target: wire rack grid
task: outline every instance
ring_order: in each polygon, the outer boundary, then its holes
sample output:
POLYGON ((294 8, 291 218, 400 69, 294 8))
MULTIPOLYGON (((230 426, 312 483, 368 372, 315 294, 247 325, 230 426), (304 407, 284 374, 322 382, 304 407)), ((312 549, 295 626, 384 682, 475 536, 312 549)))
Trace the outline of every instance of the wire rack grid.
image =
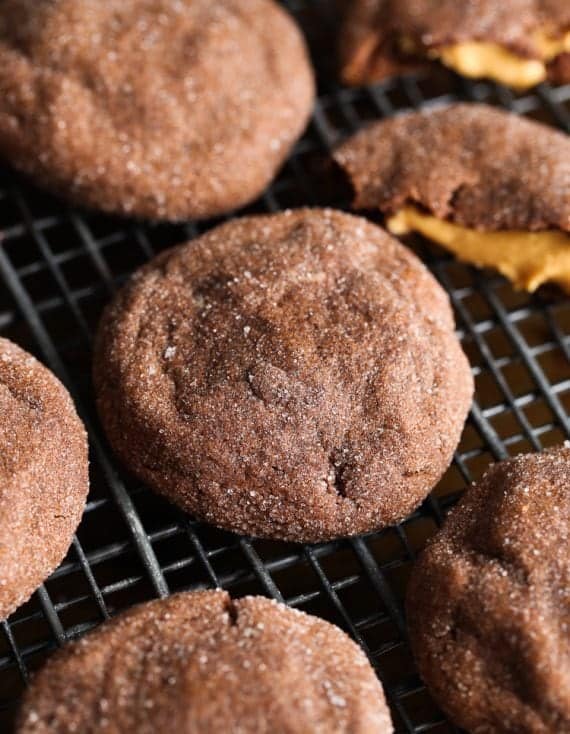
MULTIPOLYGON (((81 525, 65 561, 27 603, 0 626, 0 732, 11 732, 16 706, 30 675, 51 652, 134 603, 184 590, 221 586, 236 596, 261 593, 327 619, 345 629, 365 650, 386 689, 397 732, 457 732, 432 702, 416 671, 408 645, 403 605, 407 578, 416 555, 437 528, 468 482, 480 476, 492 460, 557 444, 570 437, 570 301, 548 291, 532 297, 514 291, 502 278, 466 267, 418 238, 417 251, 445 287, 455 308, 459 336, 471 362, 477 385, 476 398, 452 466, 425 503, 401 525, 362 537, 309 546, 269 542, 235 536, 194 521, 152 493, 126 473, 110 452, 95 416, 90 375, 92 337, 103 306, 134 269, 165 248, 192 237, 215 223, 177 225, 140 223, 73 209, 35 188, 6 167, 0 169, 0 332, 41 358, 67 385, 89 430, 91 450, 91 492, 81 525)), ((368 122, 400 111, 460 100, 486 101, 570 131, 570 86, 553 89, 545 85, 521 97, 491 83, 470 84, 442 70, 408 76, 368 88, 350 89, 337 86, 334 73, 333 38, 338 17, 332 0, 301 0, 285 3, 307 32, 318 74, 319 94, 312 122, 280 174, 261 199, 242 213, 276 211, 301 204, 349 207, 345 191, 330 165, 330 150, 339 140, 368 122)))

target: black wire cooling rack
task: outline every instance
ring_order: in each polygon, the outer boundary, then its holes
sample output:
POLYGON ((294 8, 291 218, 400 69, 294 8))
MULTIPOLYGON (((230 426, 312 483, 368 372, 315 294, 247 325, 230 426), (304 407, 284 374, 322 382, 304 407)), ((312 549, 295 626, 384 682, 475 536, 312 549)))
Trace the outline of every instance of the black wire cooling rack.
MULTIPOLYGON (((91 441, 91 491, 83 520, 66 560, 35 595, 0 627, 0 732, 10 732, 18 700, 30 675, 52 651, 130 605, 181 590, 222 586, 235 595, 264 594, 328 619, 346 630, 364 648, 385 686, 398 732, 457 732, 442 716, 422 685, 409 651, 403 605, 406 583, 414 559, 469 481, 478 477, 492 460, 561 443, 570 436, 570 299, 546 291, 532 297, 514 291, 502 278, 465 267, 419 239, 417 249, 449 294, 456 311, 459 336, 470 359, 477 384, 477 396, 452 467, 422 507, 399 526, 366 536, 309 547, 253 540, 213 529, 179 512, 127 475, 108 449, 94 412, 90 373, 92 337, 103 306, 132 271, 160 251, 215 224, 151 225, 73 210, 2 167, 0 177, 0 332, 41 358, 68 386, 88 427, 91 441)), ((274 211, 303 204, 347 207, 347 197, 329 162, 330 147, 365 123, 399 111, 458 100, 486 101, 570 131, 570 86, 553 89, 545 85, 521 97, 493 84, 469 84, 442 70, 410 76, 361 90, 338 87, 334 75, 333 35, 337 16, 331 0, 286 3, 308 34, 319 75, 319 97, 311 125, 271 188, 247 212, 274 211)))

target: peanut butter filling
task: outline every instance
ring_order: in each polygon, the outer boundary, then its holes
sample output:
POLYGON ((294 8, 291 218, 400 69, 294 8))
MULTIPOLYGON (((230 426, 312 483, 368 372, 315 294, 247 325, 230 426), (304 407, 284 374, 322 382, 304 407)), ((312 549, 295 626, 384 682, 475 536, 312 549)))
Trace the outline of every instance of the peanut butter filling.
POLYGON ((541 57, 536 59, 525 58, 496 43, 477 41, 469 41, 434 49, 429 52, 429 56, 440 61, 467 78, 488 78, 517 89, 525 90, 547 80, 547 64, 563 53, 570 52, 570 31, 557 38, 555 38, 542 31, 535 35, 534 40, 541 57))
POLYGON ((454 254, 461 260, 478 266, 494 268, 511 280, 516 287, 532 292, 545 282, 554 282, 570 294, 570 235, 562 231, 552 230, 538 232, 516 231, 480 231, 460 226, 424 213, 410 205, 388 220, 387 227, 395 236, 416 232, 435 242, 454 254))

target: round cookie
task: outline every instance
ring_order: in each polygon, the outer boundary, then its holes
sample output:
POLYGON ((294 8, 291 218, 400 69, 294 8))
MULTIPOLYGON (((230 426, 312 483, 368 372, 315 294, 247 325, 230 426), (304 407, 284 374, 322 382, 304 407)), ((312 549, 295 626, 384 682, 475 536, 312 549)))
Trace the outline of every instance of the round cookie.
POLYGON ((184 734, 239 732, 243 734, 271 734, 285 731, 291 734, 391 734, 393 730, 381 686, 362 651, 341 630, 320 619, 257 596, 234 601, 222 590, 181 594, 135 607, 55 655, 38 675, 25 698, 16 734, 67 734, 91 731, 94 718, 98 721, 97 731, 111 731, 122 734, 149 734, 166 729, 184 734))
POLYGON ((557 84, 570 82, 570 7, 567 0, 431 0, 351 0, 341 29, 340 46, 341 77, 347 84, 367 84, 420 67, 432 60, 445 64, 467 76, 476 78, 491 77, 515 87, 531 87, 548 78, 557 84), (462 60, 457 53, 458 44, 464 44, 465 55, 462 60))
POLYGON ((336 211, 314 209, 233 220, 184 245, 165 252, 137 273, 104 314, 96 343, 94 375, 100 415, 112 446, 130 469, 152 487, 199 518, 231 530, 259 536, 296 541, 316 541, 370 531, 403 518, 422 501, 451 462, 470 405, 473 384, 469 366, 454 333, 453 318, 446 294, 414 255, 379 228, 362 219, 336 211))
POLYGON ((86 434, 67 391, 51 373, 33 357, 6 339, 0 338, 0 620, 4 619, 26 600, 59 564, 65 556, 82 515, 88 489, 88 454, 86 434))
POLYGON ((418 231, 442 245, 466 262, 498 269, 519 286, 532 291, 545 282, 554 281, 570 292, 570 137, 549 127, 485 105, 458 104, 406 114, 376 123, 352 136, 335 151, 335 159, 348 176, 355 192, 354 207, 358 209, 379 209, 388 219, 388 226, 396 234, 418 231))
POLYGON ((80 204, 110 212, 162 219, 202 218, 222 213, 254 200, 270 182, 308 121, 314 96, 313 76, 303 39, 292 18, 272 0, 50 0, 5 0, 0 6, 0 154, 41 183, 80 204))
POLYGON ((408 614, 411 640, 421 674, 439 704, 458 725, 477 734, 546 734, 570 732, 570 449, 562 448, 538 454, 522 456, 494 465, 479 483, 471 487, 420 559, 413 572, 408 593, 408 614))

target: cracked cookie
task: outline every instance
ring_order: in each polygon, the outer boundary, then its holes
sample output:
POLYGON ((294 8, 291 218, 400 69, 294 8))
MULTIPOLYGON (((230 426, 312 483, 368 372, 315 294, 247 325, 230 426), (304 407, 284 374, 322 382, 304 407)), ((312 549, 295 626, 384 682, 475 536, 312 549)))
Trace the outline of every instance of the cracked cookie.
POLYGON ((57 654, 44 666, 26 695, 16 731, 20 734, 70 734, 74 732, 112 731, 122 734, 152 734, 165 729, 183 734, 228 734, 271 734, 285 731, 291 734, 390 734, 393 730, 382 688, 363 652, 342 631, 327 622, 261 597, 248 597, 234 601, 223 590, 180 594, 133 608, 57 654))
POLYGON ((189 512, 206 521, 241 533, 295 541, 316 541, 371 531, 403 518, 422 501, 451 462, 471 402, 473 384, 469 366, 454 333, 453 317, 446 294, 414 255, 379 228, 362 219, 336 211, 314 209, 233 220, 184 245, 166 252, 136 273, 104 315, 97 338, 94 375, 100 415, 112 446, 134 474, 189 512))
POLYGON ((6 339, 0 339, 0 620, 4 619, 25 602, 64 558, 80 520, 88 491, 88 455, 86 434, 67 391, 51 373, 33 357, 6 339))
POLYGON ((445 248, 465 262, 498 270, 518 287, 532 292, 544 283, 553 282, 570 293, 570 137, 544 125, 483 105, 458 104, 409 114, 376 123, 356 134, 337 149, 334 158, 348 176, 355 194, 355 209, 379 209, 386 216, 388 229, 397 236, 416 232, 445 248))
POLYGON ((308 121, 314 96, 313 74, 302 36, 292 18, 272 0, 50 0, 4 0, 0 5, 0 154, 36 181, 82 205, 124 215, 173 220, 208 217, 239 207, 256 198, 273 178, 308 121))
POLYGON ((411 640, 421 674, 439 704, 458 725, 476 734, 562 734, 570 732, 570 448, 563 448, 522 456, 494 465, 479 483, 472 486, 423 554, 411 575, 407 605, 411 640))
POLYGON ((429 0, 354 0, 349 6, 342 30, 340 48, 342 79, 349 84, 367 84, 417 67, 432 61, 440 63, 468 78, 493 80, 522 91, 548 80, 557 83, 570 83, 570 6, 567 0, 429 0))

